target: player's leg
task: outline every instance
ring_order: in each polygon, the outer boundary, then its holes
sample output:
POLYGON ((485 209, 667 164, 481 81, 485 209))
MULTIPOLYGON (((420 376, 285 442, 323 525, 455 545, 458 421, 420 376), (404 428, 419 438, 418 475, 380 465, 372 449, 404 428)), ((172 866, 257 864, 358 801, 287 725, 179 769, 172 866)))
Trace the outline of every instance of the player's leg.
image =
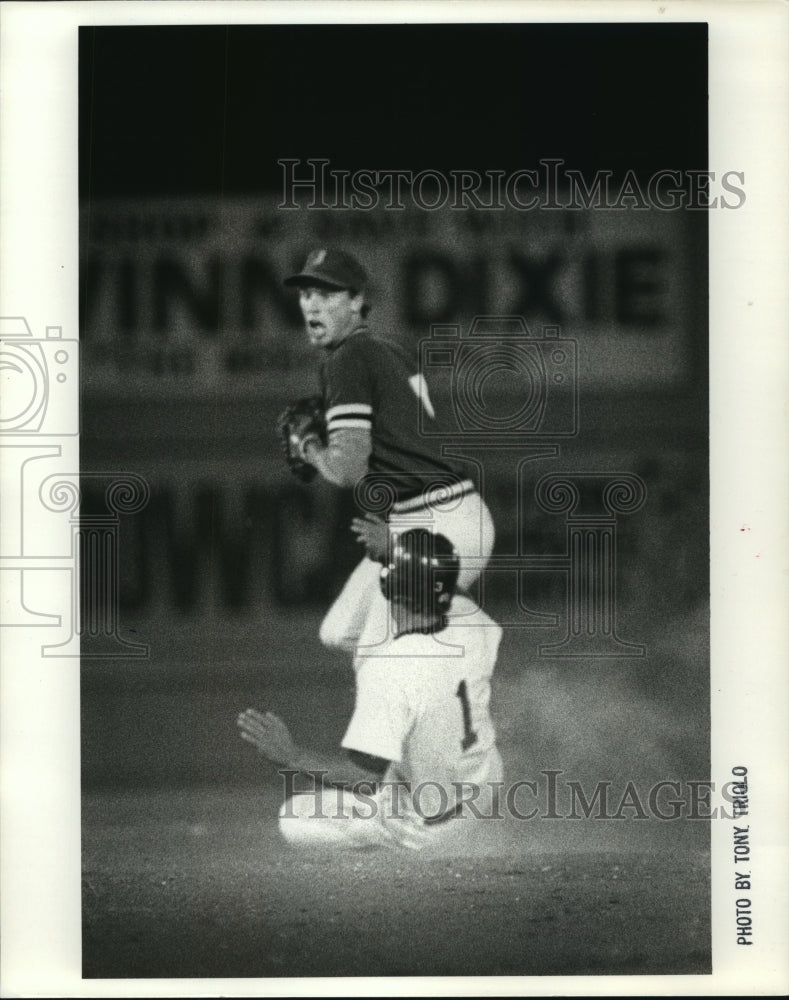
MULTIPOLYGON (((362 660, 377 653, 384 655, 389 653, 389 641, 394 633, 390 607, 380 590, 378 579, 376 577, 375 590, 371 595, 363 628, 354 649, 354 665, 357 670, 362 660)), ((378 568, 380 575, 380 564, 378 568)))
POLYGON ((494 852, 501 847, 501 839, 506 829, 503 764, 498 749, 494 746, 487 751, 481 764, 475 769, 472 780, 457 780, 453 782, 455 810, 450 810, 446 818, 428 819, 431 834, 424 844, 428 853, 445 855, 477 855, 494 852))
POLYGON ((352 811, 365 803, 357 803, 354 795, 341 789, 324 789, 319 793, 300 793, 286 800, 279 812, 279 829, 282 836, 290 845, 300 848, 327 847, 346 849, 381 846, 387 838, 380 822, 365 813, 355 816, 352 811))
MULTIPOLYGON (((321 625, 320 637, 324 645, 353 651, 356 666, 366 657, 385 649, 392 634, 392 628, 389 607, 379 588, 380 564, 365 557, 351 576, 321 625)), ((468 590, 479 577, 492 552, 495 536, 493 521, 487 506, 478 493, 472 492, 448 503, 432 505, 429 510, 390 515, 389 532, 399 533, 423 526, 448 538, 458 551, 460 558, 459 589, 468 590)))
POLYGON ((321 789, 315 792, 297 794, 286 800, 279 812, 279 830, 284 839, 294 848, 307 849, 357 850, 375 848, 420 850, 432 854, 461 854, 482 849, 498 831, 502 815, 492 810, 486 790, 482 788, 482 797, 473 795, 474 809, 467 803, 458 814, 439 822, 426 822, 421 810, 415 810, 408 793, 402 790, 399 794, 388 785, 374 795, 360 795, 344 789, 321 789))
POLYGON ((378 579, 380 571, 380 564, 366 557, 358 564, 324 618, 319 631, 319 636, 322 643, 331 648, 337 648, 354 651, 362 633, 370 608, 373 597, 379 593, 378 579))
POLYGON ((437 506, 434 510, 434 532, 444 535, 453 543, 460 557, 460 572, 458 580, 458 589, 468 590, 481 574, 491 555, 495 538, 495 531, 493 521, 487 505, 477 492, 463 496, 460 503, 455 509, 448 509, 437 506))
POLYGON ((391 515, 390 520, 390 531, 403 532, 415 527, 424 527, 435 533, 444 535, 452 542, 460 558, 460 572, 457 589, 468 590, 479 577, 492 553, 495 537, 495 529, 488 506, 479 494, 475 491, 445 503, 430 503, 425 510, 391 515))
POLYGON ((326 848, 345 850, 404 847, 418 849, 428 837, 422 825, 406 805, 392 807, 391 788, 385 787, 374 794, 369 795, 338 788, 319 788, 315 792, 299 793, 286 800, 279 812, 279 828, 282 836, 292 846, 298 848, 326 848))

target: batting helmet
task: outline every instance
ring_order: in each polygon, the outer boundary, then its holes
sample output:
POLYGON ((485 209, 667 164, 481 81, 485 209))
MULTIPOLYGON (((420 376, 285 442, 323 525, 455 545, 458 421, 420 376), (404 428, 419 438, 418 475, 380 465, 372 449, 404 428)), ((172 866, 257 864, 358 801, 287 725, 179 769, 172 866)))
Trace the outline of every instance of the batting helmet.
POLYGON ((447 610, 453 596, 459 573, 459 557, 452 544, 445 536, 432 533, 423 528, 409 530, 394 536, 388 562, 380 572, 380 584, 382 592, 388 601, 402 604, 414 611, 436 614, 447 610))

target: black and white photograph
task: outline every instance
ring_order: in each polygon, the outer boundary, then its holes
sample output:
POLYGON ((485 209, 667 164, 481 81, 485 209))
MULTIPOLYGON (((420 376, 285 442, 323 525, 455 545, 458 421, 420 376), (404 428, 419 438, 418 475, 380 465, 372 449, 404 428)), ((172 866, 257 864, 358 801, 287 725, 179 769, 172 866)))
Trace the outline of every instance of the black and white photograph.
MULTIPOLYGON (((43 244, 70 308, 11 302, 17 263, 2 291, 3 644, 41 662, 62 687, 4 685, 4 729, 19 736, 5 762, 46 738, 71 750, 68 783, 30 781, 5 768, 14 833, 73 798, 61 854, 72 855, 70 941, 79 954, 73 996, 125 988, 188 996, 187 981, 226 995, 329 990, 463 990, 466 976, 522 993, 713 992, 770 992, 787 968, 769 887, 786 876, 780 776, 763 765, 787 747, 781 714, 787 687, 769 672, 786 640, 780 590, 759 596, 787 567, 772 517, 781 493, 753 503, 752 490, 782 451, 770 437, 744 438, 743 398, 762 429, 780 412, 781 369, 769 306, 743 283, 723 317, 715 296, 729 245, 722 233, 766 200, 744 158, 719 156, 714 23, 703 3, 672 19, 672 8, 627 3, 610 18, 597 5, 527 4, 506 22, 469 4, 469 16, 359 16, 367 4, 289 16, 290 5, 193 4, 176 16, 109 16, 113 4, 71 5, 70 50, 68 257, 43 244), (746 355, 739 376, 717 360, 737 336, 746 355)), ((10 190, 21 189, 25 157, 10 172, 10 190)))

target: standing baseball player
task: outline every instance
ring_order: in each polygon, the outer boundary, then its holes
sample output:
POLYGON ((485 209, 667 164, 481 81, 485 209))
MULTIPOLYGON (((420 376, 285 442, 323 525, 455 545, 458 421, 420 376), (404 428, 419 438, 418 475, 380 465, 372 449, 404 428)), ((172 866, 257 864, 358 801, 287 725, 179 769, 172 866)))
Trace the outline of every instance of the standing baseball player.
POLYGON ((438 420, 424 376, 405 350, 391 340, 373 332, 366 322, 368 278, 363 266, 349 253, 336 249, 319 249, 310 253, 301 271, 285 279, 285 285, 298 288, 299 302, 311 343, 323 353, 320 373, 325 417, 325 432, 290 433, 289 439, 299 458, 337 486, 356 487, 356 500, 365 516, 355 519, 352 528, 368 551, 322 622, 320 638, 328 646, 355 650, 357 661, 385 642, 392 627, 376 582, 380 567, 375 559, 386 559, 389 532, 419 525, 448 537, 460 556, 459 589, 470 588, 493 550, 494 530, 489 510, 462 464, 444 456, 436 437, 419 433, 420 406, 426 420, 438 420))
POLYGON ((280 811, 279 825, 283 837, 295 846, 352 848, 378 846, 420 848, 431 845, 441 848, 467 843, 474 819, 498 818, 496 797, 502 783, 502 764, 489 711, 490 685, 502 630, 464 594, 454 594, 459 572, 459 558, 447 538, 416 528, 395 538, 389 563, 380 570, 380 591, 391 607, 396 632, 377 655, 364 658, 357 671, 355 708, 341 745, 349 756, 332 760, 296 745, 283 721, 273 714, 248 709, 237 717, 241 735, 293 779, 297 771, 312 775, 316 789, 287 798, 280 811), (443 643, 444 655, 436 655, 435 639, 443 643), (456 624, 459 613, 468 624, 456 624), (332 793, 322 786, 339 786, 332 793))

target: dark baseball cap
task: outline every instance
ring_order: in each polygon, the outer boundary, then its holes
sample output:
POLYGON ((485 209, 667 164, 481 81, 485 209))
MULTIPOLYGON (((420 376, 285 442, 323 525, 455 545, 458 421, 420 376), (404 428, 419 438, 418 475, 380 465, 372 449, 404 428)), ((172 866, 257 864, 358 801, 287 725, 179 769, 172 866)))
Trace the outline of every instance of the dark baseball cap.
POLYGON ((329 248, 315 250, 310 253, 300 272, 286 278, 283 283, 287 286, 319 285, 337 289, 351 289, 357 292, 364 291, 368 283, 368 276, 362 265, 350 254, 342 250, 329 248))

